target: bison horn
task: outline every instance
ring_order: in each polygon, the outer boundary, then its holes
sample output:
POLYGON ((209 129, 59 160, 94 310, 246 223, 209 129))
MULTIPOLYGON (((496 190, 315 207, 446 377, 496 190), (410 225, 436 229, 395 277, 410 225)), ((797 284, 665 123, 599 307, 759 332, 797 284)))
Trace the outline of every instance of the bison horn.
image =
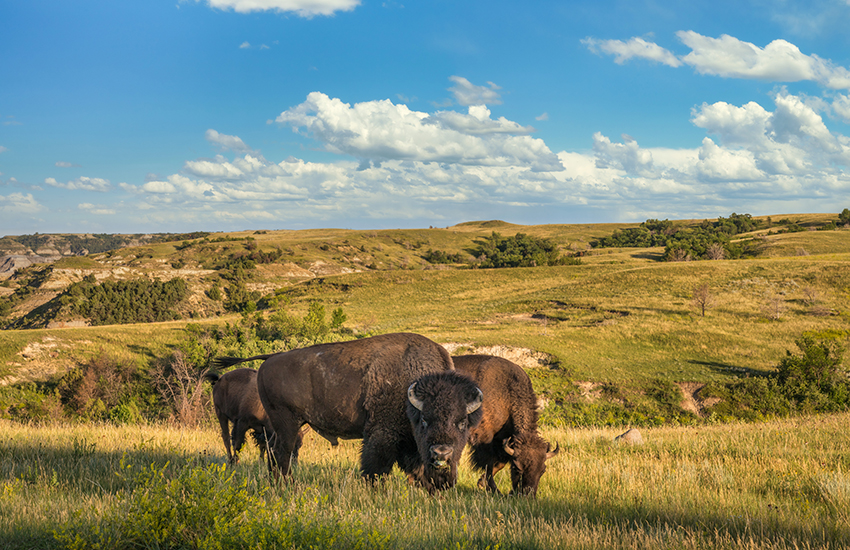
POLYGON ((477 394, 476 398, 472 402, 468 403, 466 409, 467 415, 471 414, 480 408, 482 404, 483 400, 483 394, 481 390, 477 388, 477 394))
POLYGON ((510 442, 510 438, 507 438, 503 440, 503 448, 506 453, 511 456, 515 456, 515 451, 511 446, 510 442))
MULTIPOLYGON (((546 460, 550 459, 559 453, 559 445, 560 444, 556 443, 556 447, 554 450, 548 451, 548 449, 547 448, 546 460)), ((551 448, 550 445, 549 448, 551 448)))
POLYGON ((407 390, 407 395, 408 399, 413 406, 418 410, 422 411, 424 407, 424 402, 415 395, 416 382, 412 383, 407 390))

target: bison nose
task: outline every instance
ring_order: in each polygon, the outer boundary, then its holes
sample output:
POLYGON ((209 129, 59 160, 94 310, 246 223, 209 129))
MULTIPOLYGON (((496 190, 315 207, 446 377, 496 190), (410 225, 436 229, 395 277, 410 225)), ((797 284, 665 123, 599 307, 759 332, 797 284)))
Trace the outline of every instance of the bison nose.
POLYGON ((432 462, 438 465, 445 465, 448 461, 452 454, 453 450, 452 446, 446 445, 434 445, 430 447, 430 453, 432 462))

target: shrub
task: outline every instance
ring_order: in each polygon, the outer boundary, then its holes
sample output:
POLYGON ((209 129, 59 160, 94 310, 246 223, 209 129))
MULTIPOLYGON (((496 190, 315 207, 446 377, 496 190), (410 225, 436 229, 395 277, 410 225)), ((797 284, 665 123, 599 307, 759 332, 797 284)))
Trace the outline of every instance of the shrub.
POLYGON ((721 386, 709 385, 702 392, 704 396, 720 397, 721 401, 710 409, 712 413, 720 417, 762 420, 767 417, 797 414, 841 411, 850 408, 850 386, 846 370, 842 366, 843 347, 836 339, 829 336, 818 338, 811 334, 804 334, 796 343, 802 354, 796 355, 789 350, 778 366, 776 373, 768 376, 752 377, 721 386))
MULTIPOLYGON (((131 489, 118 495, 118 502, 105 509, 79 510, 56 531, 55 538, 65 549, 158 548, 216 550, 228 548, 360 548, 364 550, 395 547, 389 536, 353 522, 344 521, 320 508, 321 504, 307 497, 296 497, 292 499, 268 498, 266 488, 255 488, 245 475, 222 464, 207 464, 199 463, 181 468, 176 472, 168 465, 158 468, 153 466, 142 468, 134 477, 131 489)), ((121 470, 125 475, 132 469, 122 461, 121 470)))
POLYGON ((65 410, 71 417, 87 421, 98 420, 112 420, 124 423, 137 422, 142 419, 141 403, 146 401, 151 392, 141 369, 132 363, 101 352, 87 362, 72 369, 59 380, 57 391, 65 410))
POLYGON ((455 264, 464 263, 464 258, 462 254, 458 253, 453 254, 440 250, 433 250, 429 248, 426 253, 421 257, 431 264, 455 264))
POLYGON ((89 319, 92 325, 158 322, 180 318, 175 309, 178 304, 189 296, 189 287, 185 280, 179 277, 166 282, 143 279, 124 281, 107 281, 97 285, 92 277, 86 277, 81 282, 72 284, 58 299, 69 312, 89 319))
POLYGON ((847 408, 850 403, 848 399, 848 374, 842 364, 844 348, 836 339, 817 339, 809 334, 805 334, 795 342, 802 354, 794 356, 789 349, 777 368, 777 380, 785 390, 786 394, 794 400, 803 411, 832 411, 847 408))

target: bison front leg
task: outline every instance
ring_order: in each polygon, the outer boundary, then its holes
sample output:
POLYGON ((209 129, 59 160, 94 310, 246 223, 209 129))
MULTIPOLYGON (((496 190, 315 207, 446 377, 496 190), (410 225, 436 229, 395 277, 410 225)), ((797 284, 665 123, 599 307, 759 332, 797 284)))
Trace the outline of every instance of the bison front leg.
POLYGON ((495 481, 495 475, 505 467, 506 463, 502 463, 494 462, 495 463, 490 463, 485 467, 485 471, 480 478, 478 482, 479 488, 484 489, 490 492, 494 492, 500 494, 495 481))
POLYGON ((397 460, 397 450, 395 442, 387 440, 384 438, 364 436, 361 452, 361 474, 363 478, 370 482, 375 482, 380 478, 387 475, 391 472, 393 466, 397 460))

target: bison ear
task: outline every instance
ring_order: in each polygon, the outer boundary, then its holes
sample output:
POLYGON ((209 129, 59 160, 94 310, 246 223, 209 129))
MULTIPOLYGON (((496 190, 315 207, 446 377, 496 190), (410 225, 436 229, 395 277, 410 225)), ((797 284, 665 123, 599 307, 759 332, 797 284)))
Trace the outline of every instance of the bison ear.
POLYGON ((547 444, 547 449, 546 460, 550 459, 559 453, 559 445, 560 444, 556 443, 556 448, 553 450, 548 450, 552 448, 551 447, 551 446, 547 444))
POLYGON ((415 388, 417 383, 415 382, 408 387, 407 394, 408 399, 413 406, 420 411, 422 411, 424 407, 424 402, 418 398, 415 394, 415 388))
POLYGON ((480 388, 476 388, 477 392, 476 398, 472 401, 467 403, 466 412, 468 416, 478 410, 481 406, 483 401, 483 394, 480 388))
POLYGON ((507 438, 503 440, 503 448, 506 453, 510 456, 515 456, 515 451, 511 446, 511 438, 507 438))

